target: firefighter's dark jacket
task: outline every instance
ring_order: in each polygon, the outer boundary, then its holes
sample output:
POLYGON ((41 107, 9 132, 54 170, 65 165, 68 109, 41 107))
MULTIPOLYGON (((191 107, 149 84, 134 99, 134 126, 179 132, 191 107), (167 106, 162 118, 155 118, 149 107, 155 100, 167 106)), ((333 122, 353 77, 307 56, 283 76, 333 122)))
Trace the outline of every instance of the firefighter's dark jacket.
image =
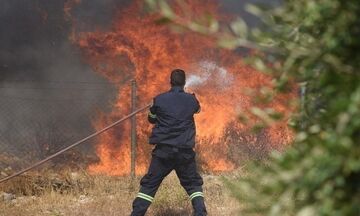
POLYGON ((148 116, 149 123, 155 124, 152 131, 149 141, 150 144, 158 144, 169 145, 180 148, 193 148, 195 144, 195 139, 196 129, 193 114, 200 112, 200 105, 194 94, 191 94, 184 92, 183 88, 175 85, 171 90, 155 97, 148 116))

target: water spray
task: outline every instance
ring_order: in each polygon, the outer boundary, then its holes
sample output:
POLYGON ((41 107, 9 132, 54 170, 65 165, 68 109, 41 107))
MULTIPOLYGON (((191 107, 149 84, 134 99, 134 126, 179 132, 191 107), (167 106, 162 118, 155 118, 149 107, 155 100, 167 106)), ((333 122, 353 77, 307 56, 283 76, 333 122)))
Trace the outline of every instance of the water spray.
POLYGON ((202 61, 200 62, 199 63, 199 71, 198 73, 189 75, 189 76, 186 83, 185 88, 192 88, 205 85, 210 81, 214 81, 216 85, 220 89, 222 89, 232 84, 233 78, 228 72, 227 69, 220 66, 215 63, 216 62, 210 61, 202 61))

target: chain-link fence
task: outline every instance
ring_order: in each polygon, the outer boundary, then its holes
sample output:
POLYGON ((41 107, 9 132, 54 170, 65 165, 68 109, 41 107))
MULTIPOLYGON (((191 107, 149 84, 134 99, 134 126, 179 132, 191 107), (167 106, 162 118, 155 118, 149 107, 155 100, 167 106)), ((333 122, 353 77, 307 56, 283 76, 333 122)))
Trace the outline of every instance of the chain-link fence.
MULTIPOLYGON (((5 82, 0 87, 0 169, 3 175, 5 175, 26 167, 37 161, 46 157, 73 143, 95 131, 92 124, 100 112, 108 112, 111 107, 111 101, 114 100, 116 89, 114 85, 103 82, 46 82, 44 87, 44 82, 40 83, 32 82, 5 82)), ((50 165, 63 164, 55 162, 63 162, 69 165, 77 165, 81 166, 90 162, 85 160, 96 160, 91 140, 81 146, 54 160, 50 165)))

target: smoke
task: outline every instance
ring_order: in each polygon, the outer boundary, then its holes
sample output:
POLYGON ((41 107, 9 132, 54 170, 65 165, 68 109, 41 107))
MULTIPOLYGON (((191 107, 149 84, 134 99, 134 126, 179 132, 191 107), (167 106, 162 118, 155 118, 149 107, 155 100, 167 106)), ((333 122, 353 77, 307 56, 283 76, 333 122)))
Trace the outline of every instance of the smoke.
MULTIPOLYGON (((72 21, 65 18, 64 7, 67 0, 50 1, 46 0, 1 0, 0 5, 0 118, 0 152, 6 151, 18 154, 33 151, 41 145, 54 145, 58 148, 67 145, 89 133, 93 130, 91 122, 95 117, 97 110, 106 110, 115 96, 115 86, 109 84, 107 80, 96 73, 83 61, 80 51, 69 40, 73 25, 72 21)), ((102 0, 89 0, 84 1, 71 11, 78 24, 79 30, 86 31, 106 28, 110 25, 117 8, 124 6, 130 1, 102 0)))
MULTIPOLYGON (((0 5, 0 125, 0 151, 25 152, 27 148, 34 148, 35 143, 60 143, 66 145, 92 131, 91 121, 97 113, 96 110, 105 110, 115 96, 115 86, 108 83, 106 79, 94 72, 83 60, 80 51, 73 45, 69 39, 73 29, 73 22, 66 18, 64 11, 65 3, 70 0, 1 0, 0 5)), ((76 28, 77 32, 102 31, 111 27, 112 21, 119 8, 125 7, 134 1, 128 0, 84 0, 71 10, 71 14, 76 21, 76 28)), ((208 61, 199 62, 194 72, 188 77, 187 88, 198 88, 209 83, 208 80, 218 80, 215 87, 221 89, 225 88, 233 82, 232 78, 226 70, 214 62, 208 61)), ((249 2, 253 4, 253 0, 242 1, 234 0, 220 1, 224 11, 240 15, 251 25, 256 25, 258 20, 244 11, 244 5, 249 2)), ((278 0, 267 1, 263 0, 261 2, 277 2, 278 0)))
MULTIPOLYGON (((0 5, 0 68, 1 72, 0 81, 9 80, 33 80, 38 81, 47 80, 55 74, 55 78, 64 77, 72 79, 79 71, 73 72, 72 67, 78 70, 78 65, 87 66, 82 63, 79 55, 68 39, 72 28, 72 24, 70 20, 65 19, 64 6, 68 0, 49 1, 45 0, 1 0, 0 5), (53 71, 48 71, 48 67, 59 62, 68 66, 68 70, 63 71, 63 67, 53 71), (68 57, 77 61, 68 62, 68 57)), ((83 2, 72 11, 74 18, 79 21, 77 28, 82 31, 105 28, 110 25, 117 8, 126 4, 127 1, 103 0, 89 0, 83 2)), ((85 79, 96 80, 95 73, 91 73, 90 77, 85 79)), ((78 77, 84 80, 84 75, 78 77)))
POLYGON ((249 13, 246 9, 246 5, 251 4, 258 5, 262 7, 267 7, 271 8, 274 7, 281 5, 282 0, 240 0, 242 1, 236 0, 229 0, 225 1, 220 1, 221 8, 227 13, 235 14, 236 15, 242 18, 250 27, 254 27, 259 25, 261 23, 259 18, 258 18, 254 15, 249 13))

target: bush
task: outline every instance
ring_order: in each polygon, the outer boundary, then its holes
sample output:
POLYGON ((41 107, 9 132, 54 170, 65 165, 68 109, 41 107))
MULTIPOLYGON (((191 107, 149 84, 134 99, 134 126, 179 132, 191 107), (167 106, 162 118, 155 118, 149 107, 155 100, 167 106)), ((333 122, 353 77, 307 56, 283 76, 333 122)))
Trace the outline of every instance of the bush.
POLYGON ((274 153, 267 165, 258 164, 251 167, 249 176, 238 181, 230 184, 239 200, 247 203, 247 209, 243 212, 272 215, 360 215, 360 209, 360 98, 360 17, 360 2, 356 0, 343 1, 337 0, 324 0, 320 1, 310 0, 287 0, 281 7, 261 13, 262 17, 268 17, 271 22, 267 22, 270 31, 259 33, 254 37, 259 42, 270 42, 276 49, 281 51, 261 59, 264 65, 271 63, 275 66, 272 72, 277 81, 278 90, 284 90, 290 79, 305 83, 302 107, 294 124, 296 137, 292 146, 283 153, 274 153))

